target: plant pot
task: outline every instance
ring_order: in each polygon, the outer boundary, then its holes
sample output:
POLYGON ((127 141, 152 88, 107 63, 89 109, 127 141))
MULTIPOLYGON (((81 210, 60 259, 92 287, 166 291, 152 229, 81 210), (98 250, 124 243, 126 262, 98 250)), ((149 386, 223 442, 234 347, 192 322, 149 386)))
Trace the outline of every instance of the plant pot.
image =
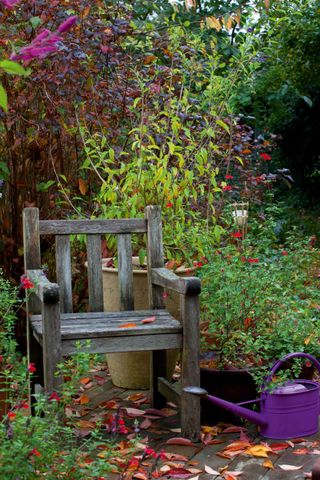
MULTIPOLYGON (((237 370, 220 370, 208 368, 200 368, 200 385, 210 394, 229 401, 233 403, 237 403, 258 398, 257 389, 253 378, 248 370, 241 369, 237 370)), ((215 405, 207 400, 201 399, 201 424, 209 425, 213 425, 219 422, 225 422, 238 425, 243 422, 239 417, 224 409, 215 405)))
MULTIPOLYGON (((139 389, 146 389, 150 388, 150 352, 127 352, 125 353, 117 353, 107 354, 107 361, 108 365, 114 385, 124 388, 139 389)), ((102 260, 103 281, 104 305, 104 311, 119 311, 119 305, 118 269, 105 266, 110 259, 106 258, 102 260)), ((139 257, 133 257, 133 279, 134 301, 135 310, 144 310, 149 309, 148 302, 148 290, 147 271, 139 267, 139 257)), ((166 307, 173 317, 179 319, 180 309, 179 294, 169 292, 168 296, 165 300, 166 307)), ((179 350, 174 349, 167 352, 167 378, 171 379, 179 353, 179 350)), ((185 269, 181 268, 176 271, 177 275, 185 276, 190 275, 190 269, 185 269)))

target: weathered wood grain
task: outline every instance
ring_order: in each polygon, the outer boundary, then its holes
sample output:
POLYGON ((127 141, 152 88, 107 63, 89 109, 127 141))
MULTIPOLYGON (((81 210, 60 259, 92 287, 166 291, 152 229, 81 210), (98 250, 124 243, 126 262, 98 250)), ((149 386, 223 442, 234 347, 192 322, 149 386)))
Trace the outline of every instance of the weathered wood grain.
POLYGON ((59 300, 59 286, 55 283, 50 282, 41 268, 36 270, 27 270, 26 272, 28 277, 32 282, 34 286, 34 292, 40 301, 44 303, 57 303, 59 300))
POLYGON ((143 219, 107 219, 105 220, 91 219, 89 220, 40 220, 40 234, 64 235, 69 234, 88 234, 89 232, 92 234, 102 234, 141 233, 145 233, 147 229, 146 226, 146 221, 143 219))
POLYGON ((149 308, 164 308, 163 287, 152 284, 152 268, 160 268, 164 266, 164 258, 162 238, 162 231, 161 210, 159 206, 148 206, 145 210, 145 215, 147 222, 147 255, 149 302, 149 308))
POLYGON ((66 235, 56 235, 56 270, 57 282, 59 286, 60 290, 60 307, 62 312, 73 312, 72 295, 72 282, 71 259, 70 236, 66 235))
POLYGON ((173 402, 177 407, 180 407, 181 401, 181 384, 177 382, 173 383, 169 382, 166 378, 160 377, 158 379, 158 389, 163 396, 169 401, 173 402))
POLYGON ((43 323, 42 321, 43 329, 43 353, 44 375, 45 390, 48 392, 52 392, 58 390, 62 380, 60 377, 54 376, 57 370, 57 366, 62 360, 61 332, 60 331, 60 306, 58 302, 53 304, 43 304, 42 313, 43 323))
POLYGON ((119 290, 120 306, 120 310, 134 310, 133 278, 132 253, 131 234, 123 234, 117 236, 118 252, 118 274, 119 290))
POLYGON ((200 332, 199 319, 200 315, 199 302, 199 295, 189 296, 185 296, 181 295, 180 299, 181 303, 181 316, 183 324, 183 338, 182 361, 182 368, 181 385, 182 389, 181 396, 181 419, 182 433, 188 438, 198 441, 200 433, 200 399, 183 391, 184 388, 191 385, 200 386, 200 360, 199 356, 200 348, 200 332))
MULTIPOLYGON (((30 207, 23 210, 23 232, 24 254, 24 270, 26 274, 28 269, 40 269, 41 267, 40 235, 39 230, 39 209, 34 207, 30 207)), ((33 294, 27 296, 26 305, 27 314, 34 313, 39 313, 41 310, 41 305, 35 295, 33 294)))
POLYGON ((173 290, 181 294, 188 295, 197 295, 201 293, 201 283, 199 278, 195 277, 180 277, 173 272, 173 271, 166 268, 153 268, 151 271, 151 275, 152 283, 163 287, 167 289, 173 290))
POLYGON ((101 234, 87 234, 87 251, 88 273, 89 306, 90 311, 100 312, 104 310, 103 295, 103 282, 102 278, 101 257, 101 234))

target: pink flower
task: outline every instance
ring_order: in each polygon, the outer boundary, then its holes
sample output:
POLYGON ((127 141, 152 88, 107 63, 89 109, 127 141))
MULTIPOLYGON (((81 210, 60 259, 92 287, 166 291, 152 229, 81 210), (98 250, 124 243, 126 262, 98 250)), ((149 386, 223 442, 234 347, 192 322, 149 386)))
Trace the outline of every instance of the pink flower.
POLYGON ((30 44, 20 49, 20 51, 16 54, 12 54, 10 58, 12 60, 20 60, 29 61, 36 58, 44 58, 50 54, 56 52, 58 49, 58 44, 63 41, 61 34, 67 32, 75 23, 77 19, 77 16, 71 16, 64 22, 58 27, 57 32, 52 32, 46 28, 38 34, 33 40, 30 44))
POLYGON ((58 27, 57 31, 60 33, 64 33, 70 30, 72 27, 77 21, 77 15, 73 15, 66 20, 58 27))
POLYGON ((36 449, 35 448, 33 449, 29 452, 29 455, 33 455, 39 457, 41 457, 41 453, 36 449))
POLYGON ((224 186, 223 186, 222 190, 225 191, 232 191, 232 187, 230 185, 226 185, 224 186))
POLYGON ((265 161, 270 161, 272 158, 269 154, 265 153, 260 153, 260 158, 265 161))
POLYGON ((233 175, 228 174, 228 175, 225 176, 225 179, 228 180, 232 180, 234 178, 233 175))
POLYGON ((24 276, 21 277, 21 287, 25 289, 30 289, 34 288, 34 285, 29 278, 24 275, 24 276))
POLYGON ((61 400, 57 393, 58 392, 52 392, 52 394, 50 395, 48 400, 51 401, 55 400, 55 401, 59 402, 61 400))
POLYGON ((235 231, 237 232, 232 232, 231 235, 233 238, 242 238, 242 233, 239 231, 235 231))
POLYGON ((35 363, 30 363, 28 366, 28 372, 31 373, 35 373, 36 371, 35 363))
POLYGON ((11 411, 9 411, 7 415, 9 420, 9 421, 13 421, 16 417, 16 413, 15 413, 11 411))
POLYGON ((0 4, 1 2, 3 6, 11 10, 22 0, 0 0, 0 4))

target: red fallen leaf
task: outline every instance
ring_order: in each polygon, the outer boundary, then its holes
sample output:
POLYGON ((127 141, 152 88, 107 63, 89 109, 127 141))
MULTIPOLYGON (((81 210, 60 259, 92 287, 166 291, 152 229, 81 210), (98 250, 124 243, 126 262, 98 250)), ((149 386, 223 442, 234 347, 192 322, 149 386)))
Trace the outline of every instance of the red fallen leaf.
POLYGON ((140 321, 142 322, 140 323, 147 324, 154 322, 156 319, 156 317, 154 316, 146 318, 140 321))
POLYGON ((177 468, 175 469, 170 469, 166 474, 167 476, 175 478, 189 478, 194 474, 189 471, 183 468, 177 468))
POLYGON ((275 452, 276 452, 289 448, 289 445, 286 443, 274 443, 269 445, 269 447, 275 452))
POLYGON ((103 385, 107 380, 106 378, 98 375, 94 375, 94 377, 93 377, 97 382, 98 385, 103 385))
POLYGON ((105 401, 100 403, 99 406, 108 409, 117 409, 119 405, 116 401, 112 400, 108 401, 105 401))
POLYGON ((152 408, 145 410, 145 414, 149 415, 153 415, 163 417, 167 416, 166 415, 163 411, 153 408, 152 408))
POLYGON ((295 444, 302 443, 306 441, 305 439, 301 438, 294 438, 296 439, 291 439, 291 442, 295 444))
POLYGON ((90 402, 90 400, 88 396, 84 394, 80 396, 79 401, 80 404, 86 404, 90 402))
POLYGON ((296 455, 304 455, 309 453, 309 449, 305 447, 303 448, 301 448, 293 451, 292 453, 296 455))
POLYGON ((173 445, 178 445, 191 446, 195 446, 195 444, 188 439, 181 437, 175 437, 167 440, 166 444, 173 445))
POLYGON ((243 427, 231 426, 232 427, 228 427, 221 432, 224 433, 240 433, 244 431, 247 431, 247 429, 243 427))
POLYGON ((135 323, 128 323, 120 325, 119 326, 118 328, 132 328, 137 327, 137 324, 135 323))

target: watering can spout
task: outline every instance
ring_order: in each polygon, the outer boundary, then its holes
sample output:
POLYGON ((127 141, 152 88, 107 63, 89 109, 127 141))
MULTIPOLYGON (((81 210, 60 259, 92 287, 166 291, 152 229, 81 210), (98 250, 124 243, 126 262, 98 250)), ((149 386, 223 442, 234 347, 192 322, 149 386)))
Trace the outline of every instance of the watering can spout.
POLYGON ((183 389, 185 393, 187 393, 198 396, 202 398, 205 398, 216 405, 230 411, 234 414, 246 419, 258 425, 262 426, 266 426, 268 423, 262 414, 248 409, 241 406, 220 398, 216 397, 212 395, 209 395, 207 391, 199 387, 190 386, 183 389))

